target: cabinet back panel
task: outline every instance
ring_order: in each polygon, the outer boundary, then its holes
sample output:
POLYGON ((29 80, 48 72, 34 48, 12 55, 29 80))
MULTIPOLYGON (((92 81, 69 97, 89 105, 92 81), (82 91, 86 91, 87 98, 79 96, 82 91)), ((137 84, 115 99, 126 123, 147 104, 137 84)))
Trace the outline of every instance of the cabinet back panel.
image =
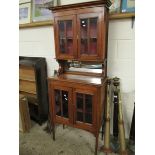
POLYGON ((33 82, 21 80, 19 82, 19 87, 20 91, 22 91, 30 93, 36 94, 36 84, 33 82))
POLYGON ((19 70, 19 78, 22 79, 31 81, 35 81, 35 73, 34 68, 28 67, 20 67, 19 70))

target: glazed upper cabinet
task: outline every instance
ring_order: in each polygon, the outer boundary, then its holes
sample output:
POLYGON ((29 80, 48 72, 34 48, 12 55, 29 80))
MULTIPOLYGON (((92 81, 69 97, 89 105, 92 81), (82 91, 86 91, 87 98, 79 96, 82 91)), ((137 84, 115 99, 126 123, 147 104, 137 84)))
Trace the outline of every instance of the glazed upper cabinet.
POLYGON ((68 16, 63 16, 55 18, 56 27, 55 25, 56 40, 55 45, 56 43, 56 57, 59 59, 74 59, 76 56, 76 52, 73 51, 75 51, 77 46, 76 33, 76 17, 75 15, 72 15, 68 16))
POLYGON ((106 51, 106 28, 107 25, 105 24, 106 17, 106 12, 104 7, 92 7, 94 8, 89 8, 71 9, 55 13, 54 16, 55 16, 54 20, 55 20, 54 25, 55 35, 56 57, 58 59, 87 61, 104 60, 106 51))

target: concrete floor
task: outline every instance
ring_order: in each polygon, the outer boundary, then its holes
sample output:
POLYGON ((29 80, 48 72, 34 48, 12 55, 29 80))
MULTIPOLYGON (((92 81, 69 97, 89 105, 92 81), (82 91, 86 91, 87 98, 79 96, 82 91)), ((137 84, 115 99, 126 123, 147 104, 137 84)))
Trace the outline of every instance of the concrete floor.
MULTIPOLYGON (((45 130, 47 123, 45 123, 41 126, 33 122, 32 123, 32 127, 29 133, 20 133, 19 136, 19 155, 94 155, 95 147, 95 137, 90 133, 86 131, 69 127, 66 126, 64 130, 62 125, 58 125, 56 128, 56 141, 53 141, 52 136, 47 132, 45 130)), ((99 138, 99 147, 103 145, 103 141, 101 139, 101 135, 99 138)), ((104 155, 104 153, 100 151, 98 151, 98 155, 104 155)), ((117 155, 115 154, 108 154, 111 155, 117 155)))

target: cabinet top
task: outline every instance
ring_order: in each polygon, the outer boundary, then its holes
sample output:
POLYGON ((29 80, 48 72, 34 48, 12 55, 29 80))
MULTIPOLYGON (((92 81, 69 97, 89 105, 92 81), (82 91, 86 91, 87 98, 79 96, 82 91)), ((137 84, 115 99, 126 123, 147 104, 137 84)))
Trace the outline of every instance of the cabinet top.
POLYGON ((100 0, 96 1, 86 2, 73 4, 65 5, 63 5, 52 7, 47 8, 53 11, 62 10, 64 11, 64 9, 70 9, 84 7, 90 7, 95 5, 96 6, 101 6, 105 5, 108 9, 111 5, 111 1, 109 0, 100 0))
POLYGON ((86 84, 98 86, 102 86, 106 80, 106 78, 98 77, 87 76, 81 75, 75 75, 61 74, 63 75, 51 77, 47 80, 55 80, 62 81, 67 82, 65 81, 70 82, 82 84, 86 84))

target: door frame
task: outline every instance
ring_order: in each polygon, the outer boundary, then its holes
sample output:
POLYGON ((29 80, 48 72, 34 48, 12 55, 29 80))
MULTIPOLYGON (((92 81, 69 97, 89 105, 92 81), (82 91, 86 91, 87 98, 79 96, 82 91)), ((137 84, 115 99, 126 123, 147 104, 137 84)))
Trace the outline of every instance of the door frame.
POLYGON ((76 21, 76 15, 63 15, 65 16, 61 16, 55 17, 54 22, 54 31, 56 51, 56 58, 59 59, 73 59, 77 58, 76 49, 77 51, 77 41, 76 24, 77 26, 76 21), (73 22, 72 21, 73 35, 73 53, 71 54, 63 54, 60 52, 60 48, 59 35, 58 21, 64 21, 67 20, 72 20, 73 22))
POLYGON ((78 59, 81 60, 93 60, 100 59, 101 53, 101 37, 102 39, 101 33, 98 33, 102 31, 102 26, 101 22, 102 20, 103 12, 99 12, 95 13, 91 12, 86 12, 88 13, 82 13, 77 15, 77 26, 78 44, 77 42, 78 46, 78 59), (97 28, 98 29, 97 32, 97 54, 93 55, 81 55, 80 51, 81 47, 81 34, 80 36, 81 32, 80 27, 81 27, 80 24, 80 20, 83 19, 92 18, 94 17, 98 17, 97 28))
POLYGON ((71 109, 72 105, 72 88, 67 87, 63 86, 56 85, 52 86, 52 106, 53 110, 54 122, 59 123, 67 124, 71 124, 73 123, 72 114, 72 107, 71 109), (67 91, 68 93, 68 118, 63 117, 56 115, 55 106, 55 93, 54 89, 55 90, 67 91))
POLYGON ((88 87, 87 89, 85 86, 85 90, 81 88, 74 88, 73 93, 73 115, 74 121, 73 119, 74 127, 84 129, 89 131, 94 132, 94 131, 96 124, 96 108, 95 104, 97 105, 96 95, 96 91, 92 90, 88 87), (77 114, 75 113, 77 112, 76 109, 76 93, 80 93, 85 94, 92 95, 92 124, 82 122, 76 121, 77 114))

